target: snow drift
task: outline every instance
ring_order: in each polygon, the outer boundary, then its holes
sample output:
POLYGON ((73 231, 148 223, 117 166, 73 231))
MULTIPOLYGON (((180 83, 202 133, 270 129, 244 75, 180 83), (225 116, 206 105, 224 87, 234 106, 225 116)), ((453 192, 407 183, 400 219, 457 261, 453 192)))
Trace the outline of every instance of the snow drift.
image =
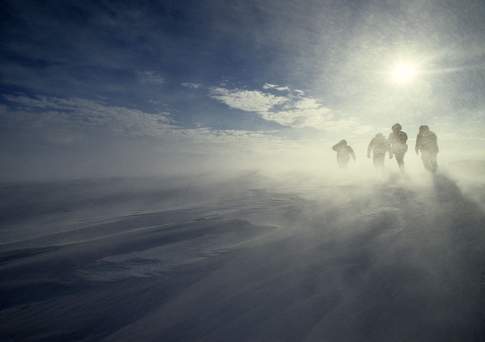
POLYGON ((5 340, 64 341, 68 340, 145 341, 479 341, 484 338, 484 212, 478 201, 485 194, 483 182, 472 176, 460 181, 451 170, 435 176, 411 175, 404 179, 395 174, 384 180, 343 175, 330 179, 320 176, 267 177, 257 173, 247 173, 233 178, 165 179, 150 178, 3 184, 1 188, 0 303, 0 336, 5 340))

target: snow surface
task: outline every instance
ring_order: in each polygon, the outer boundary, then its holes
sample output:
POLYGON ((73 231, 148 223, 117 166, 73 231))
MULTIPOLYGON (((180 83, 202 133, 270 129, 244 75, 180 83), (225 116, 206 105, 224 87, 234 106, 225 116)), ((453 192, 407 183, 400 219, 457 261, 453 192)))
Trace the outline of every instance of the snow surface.
POLYGON ((319 177, 268 178, 256 173, 247 173, 238 177, 218 179, 105 179, 43 183, 2 184, 0 190, 0 336, 2 341, 420 341, 484 341, 485 311, 485 213, 481 202, 485 194, 483 182, 467 179, 460 180, 450 172, 431 176, 402 178, 396 175, 387 180, 350 180, 343 177, 330 180, 319 177))

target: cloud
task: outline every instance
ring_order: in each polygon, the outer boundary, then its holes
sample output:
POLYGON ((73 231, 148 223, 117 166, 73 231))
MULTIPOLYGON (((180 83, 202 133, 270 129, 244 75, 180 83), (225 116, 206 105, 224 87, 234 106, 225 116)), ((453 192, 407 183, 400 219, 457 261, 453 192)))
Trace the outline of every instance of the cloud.
POLYGON ((265 90, 273 89, 279 91, 290 91, 291 89, 287 86, 281 86, 269 83, 265 83, 262 88, 265 90))
POLYGON ((263 85, 263 89, 267 90, 268 89, 272 89, 278 86, 270 83, 266 83, 263 85))
POLYGON ((263 113, 269 111, 274 107, 282 104, 288 101, 287 97, 277 96, 261 92, 262 91, 252 90, 230 89, 221 87, 211 88, 210 95, 211 97, 233 108, 251 112, 263 113))
MULTIPOLYGON (((58 140, 68 143, 73 136, 81 137, 95 130, 105 130, 119 136, 160 138, 187 143, 202 143, 215 144, 231 142, 235 144, 261 141, 275 138, 279 133, 275 131, 215 130, 208 127, 186 128, 177 124, 167 112, 150 113, 139 109, 117 106, 98 101, 80 98, 64 98, 41 96, 13 95, 3 95, 6 105, 0 110, 5 114, 0 124, 8 127, 33 128, 48 135, 55 130, 57 135, 63 138, 58 140)), ((361 124, 354 118, 342 118, 337 116, 334 111, 320 103, 317 99, 295 95, 279 96, 256 90, 229 89, 218 87, 210 89, 210 96, 232 108, 255 113, 265 120, 275 122, 283 126, 294 128, 311 128, 327 132, 347 132, 346 134, 365 134, 370 130, 361 124)))
POLYGON ((290 91, 290 88, 286 86, 281 86, 273 88, 277 90, 280 91, 290 91))
MULTIPOLYGON (((210 95, 213 98, 233 108, 256 113, 266 120, 276 122, 284 126, 296 128, 313 128, 322 130, 331 128, 335 120, 335 116, 332 110, 322 104, 314 98, 302 96, 303 92, 299 91, 298 95, 290 94, 283 96, 271 94, 265 91, 255 90, 228 89, 222 87, 212 88, 210 95)), ((268 83, 264 83, 263 89, 269 90, 281 88, 292 90, 288 87, 283 87, 268 83)))
POLYGON ((156 85, 160 85, 165 83, 165 79, 158 73, 154 71, 152 71, 146 70, 148 71, 143 71, 138 73, 138 77, 141 83, 148 84, 156 85))
POLYGON ((116 133, 131 136, 159 136, 168 130, 175 128, 173 121, 168 113, 149 113, 136 109, 109 105, 81 98, 61 98, 40 96, 36 97, 21 95, 3 95, 9 105, 7 111, 11 123, 20 125, 45 129, 56 127, 85 130, 92 128, 105 128, 116 133))
POLYGON ((182 82, 181 85, 182 86, 187 88, 196 89, 200 88, 201 86, 202 85, 198 83, 188 82, 182 82))
POLYGON ((157 113, 150 113, 137 109, 115 106, 91 100, 78 98, 63 98, 40 96, 12 95, 3 95, 7 105, 0 105, 0 112, 2 119, 0 123, 0 128, 5 127, 28 129, 36 129, 48 136, 50 142, 69 143, 80 139, 80 137, 94 129, 105 129, 120 136, 135 137, 166 138, 174 143, 194 144, 200 147, 204 144, 215 145, 223 145, 229 143, 240 144, 243 140, 245 144, 276 138, 275 131, 253 131, 232 129, 224 130, 215 130, 207 127, 189 128, 184 128, 172 120, 170 113, 163 112, 157 113))

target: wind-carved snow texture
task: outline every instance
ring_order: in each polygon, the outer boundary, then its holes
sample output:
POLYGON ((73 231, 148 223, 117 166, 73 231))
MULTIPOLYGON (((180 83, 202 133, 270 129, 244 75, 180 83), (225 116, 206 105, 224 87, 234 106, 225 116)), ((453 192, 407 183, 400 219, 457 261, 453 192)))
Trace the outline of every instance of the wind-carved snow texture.
MULTIPOLYGON (((308 179, 272 181, 253 173, 235 179, 197 184, 184 181, 150 180, 114 180, 2 186, 0 265, 0 335, 2 341, 91 341, 423 341, 484 341, 484 209, 462 192, 453 178, 443 175, 425 181, 399 180, 358 184, 351 182, 328 182, 308 179)), ((475 186, 475 199, 483 195, 483 187, 475 186)))

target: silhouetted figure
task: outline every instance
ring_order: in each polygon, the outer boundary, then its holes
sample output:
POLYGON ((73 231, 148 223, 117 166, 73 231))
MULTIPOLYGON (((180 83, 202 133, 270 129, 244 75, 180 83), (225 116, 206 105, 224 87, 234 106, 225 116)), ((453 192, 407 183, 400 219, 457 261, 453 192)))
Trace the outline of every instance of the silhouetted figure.
POLYGON ((423 125, 419 127, 419 132, 417 136, 415 150, 417 155, 421 151, 421 158, 424 166, 428 171, 432 172, 436 172, 438 167, 437 162, 437 156, 439 149, 437 141, 437 137, 435 133, 431 131, 427 125, 423 125))
POLYGON ((401 130, 402 126, 398 123, 397 123, 392 126, 392 131, 389 136, 388 139, 390 146, 390 158, 392 159, 393 156, 395 156, 397 163, 401 171, 404 171, 404 156, 408 149, 407 141, 408 137, 406 133, 401 130))
POLYGON ((373 163, 376 169, 383 169, 384 165, 384 160, 386 152, 390 153, 390 146, 388 141, 382 133, 378 133, 370 142, 368 146, 367 153, 367 157, 370 158, 372 153, 373 159, 373 163))
POLYGON ((346 140, 342 140, 331 148, 337 152, 337 161, 340 168, 346 168, 349 161, 351 157, 355 161, 356 158, 353 149, 348 145, 346 140))

